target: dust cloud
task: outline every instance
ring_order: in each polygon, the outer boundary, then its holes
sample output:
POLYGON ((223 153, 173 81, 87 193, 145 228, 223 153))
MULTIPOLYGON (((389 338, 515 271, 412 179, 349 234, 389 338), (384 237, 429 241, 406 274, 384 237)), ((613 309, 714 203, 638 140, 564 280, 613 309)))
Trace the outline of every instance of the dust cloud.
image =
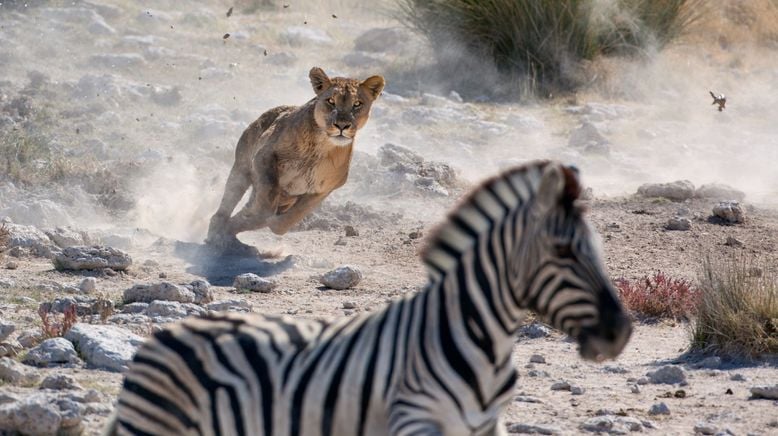
MULTIPOLYGON (((0 6, 0 62, 3 78, 0 89, 7 107, 16 95, 27 95, 50 122, 30 121, 36 128, 47 129, 65 157, 94 161, 107 168, 119 162, 134 162, 136 170, 121 172, 120 188, 132 201, 132 206, 111 213, 115 227, 144 228, 155 234, 186 241, 202 241, 211 214, 216 210, 233 157, 234 147, 243 129, 267 109, 281 104, 301 104, 313 97, 306 73, 315 64, 330 74, 361 77, 382 73, 388 81, 384 96, 375 104, 370 122, 357 137, 357 151, 374 156, 386 142, 406 147, 428 160, 447 163, 458 170, 462 179, 473 182, 513 163, 542 158, 560 159, 577 165, 596 195, 630 195, 642 183, 687 179, 698 185, 717 181, 745 191, 749 202, 778 207, 778 56, 768 30, 726 8, 667 49, 639 58, 616 58, 597 62, 592 68, 605 71, 575 95, 508 103, 483 90, 514 85, 502 82, 494 67, 452 44, 441 65, 423 38, 406 30, 394 17, 393 3, 386 1, 374 6, 352 1, 237 1, 234 14, 227 18, 228 3, 212 1, 189 2, 185 10, 173 1, 135 2, 118 0, 101 2, 55 2, 25 7, 13 1, 0 6), (726 94, 728 107, 721 113, 712 106, 709 91, 726 94), (749 26, 761 29, 763 38, 742 30, 749 26)), ((443 208, 456 198, 440 195, 432 203, 418 202, 418 197, 371 192, 372 181, 353 177, 328 202, 354 201, 434 221, 443 214, 430 212, 429 203, 443 208)), ((97 225, 82 209, 61 205, 84 228, 97 225)), ((28 195, 21 185, 2 194, 5 202, 28 195)), ((89 192, 90 185, 71 186, 89 192)), ((766 20, 757 13, 752 20, 766 20)), ((96 200, 90 207, 104 207, 96 200)))

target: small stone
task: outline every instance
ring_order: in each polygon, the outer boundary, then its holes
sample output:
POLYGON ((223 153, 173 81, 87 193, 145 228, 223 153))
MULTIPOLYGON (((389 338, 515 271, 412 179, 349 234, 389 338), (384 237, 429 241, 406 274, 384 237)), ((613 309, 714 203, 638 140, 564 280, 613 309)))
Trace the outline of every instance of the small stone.
POLYGON ((252 273, 245 273, 235 277, 233 285, 238 291, 245 291, 266 293, 270 292, 277 287, 278 283, 274 280, 266 279, 252 273))
POLYGON ((23 360, 24 363, 37 366, 44 366, 74 363, 80 362, 78 355, 72 343, 64 338, 59 337, 45 340, 29 351, 23 360))
POLYGON ((745 375, 738 373, 734 373, 736 374, 732 374, 729 379, 732 381, 740 382, 744 382, 749 380, 744 376, 745 375))
POLYGON ((745 212, 738 201, 725 201, 717 204, 712 211, 714 216, 719 218, 727 223, 733 224, 745 222, 745 212))
POLYGON ((547 426, 543 426, 530 424, 520 423, 507 423, 506 429, 509 434, 529 434, 552 435, 556 435, 561 433, 561 430, 555 427, 547 426))
POLYGON ((359 236, 359 232, 354 227, 350 225, 346 225, 344 231, 345 229, 345 236, 350 237, 354 237, 359 236))
POLYGON ((722 363, 721 357, 717 356, 710 356, 697 363, 695 366, 697 368, 716 369, 720 367, 722 363))
POLYGON ((537 322, 532 323, 527 325, 522 326, 519 330, 519 336, 526 337, 532 339, 547 337, 551 334, 551 330, 547 327, 541 323, 537 322))
POLYGON ((518 395, 514 397, 514 401, 519 402, 534 403, 538 403, 542 404, 544 402, 543 401, 537 398, 531 396, 523 395, 518 395))
POLYGON ((38 330, 25 330, 18 335, 17 340, 22 347, 27 348, 31 348, 40 343, 44 338, 43 334, 38 330))
POLYGON ((733 395, 734 393, 731 388, 727 388, 727 390, 725 392, 726 395, 733 395))
POLYGON ((162 279, 166 279, 168 277, 166 272, 161 272, 158 274, 158 278, 162 279))
POLYGON ((579 386, 571 386, 570 390, 572 395, 582 395, 585 393, 585 389, 579 386))
POLYGON ((552 384, 550 389, 553 391, 561 391, 559 390, 569 391, 571 390, 571 386, 569 382, 565 381, 560 381, 552 384))
POLYGON ((730 236, 728 236, 725 241, 724 245, 737 248, 740 248, 744 246, 743 242, 734 237, 730 236))
POLYGON ((4 321, 0 318, 0 342, 5 341, 16 329, 15 324, 8 322, 4 321))
POLYGON ((614 425, 614 421, 612 417, 608 416, 599 416, 597 417, 589 418, 581 425, 581 429, 586 431, 595 432, 608 432, 612 429, 614 425))
POLYGON ((206 304, 212 302, 214 299, 214 295, 213 291, 209 282, 205 280, 200 279, 192 282, 187 287, 193 291, 195 295, 194 304, 206 304))
POLYGON ((648 412, 649 415, 668 415, 670 414, 670 410, 668 406, 663 402, 662 402, 652 405, 648 412))
POLYGON ((357 285, 362 280, 363 276, 361 271, 357 266, 345 265, 337 268, 322 275, 320 279, 321 284, 331 289, 340 290, 351 288, 357 285))
POLYGON ((56 374, 47 376, 40 384, 40 389, 63 390, 80 390, 83 388, 77 384, 74 378, 68 375, 64 374, 56 374))
POLYGON ((546 361, 545 357, 539 354, 532 354, 529 360, 532 363, 546 363, 546 361))
POLYGON ((639 385, 635 384, 631 386, 631 393, 635 394, 639 394, 641 391, 639 385))
POLYGON ((344 303, 343 301, 342 308, 345 309, 356 309, 357 307, 356 303, 355 303, 351 301, 345 301, 344 303))
POLYGON ((234 300, 221 300, 210 303, 206 305, 207 310, 220 311, 228 311, 247 312, 251 310, 251 305, 244 300, 232 299, 234 300))
POLYGON ((651 383, 651 380, 647 377, 641 377, 636 380, 637 385, 645 385, 651 383))
POLYGON ((672 365, 666 365, 654 371, 648 372, 646 375, 652 384, 678 384, 684 382, 686 379, 686 375, 684 371, 681 367, 672 365))
POLYGON ((95 291, 96 289, 96 285, 97 281, 96 278, 92 277, 86 277, 80 282, 79 287, 80 291, 84 292, 85 293, 90 293, 95 291))
POLYGON ((621 416, 615 419, 617 423, 622 425, 632 432, 642 432, 644 425, 639 419, 631 417, 621 416))
POLYGON ((346 246, 347 244, 346 240, 342 237, 337 237, 339 238, 335 241, 334 245, 339 246, 346 246))
POLYGON ((717 427, 712 424, 700 422, 695 425, 693 429, 695 434, 709 435, 713 435, 717 432, 717 427))
POLYGON ((187 316, 187 311, 183 307, 181 303, 170 301, 165 301, 155 300, 149 304, 145 311, 145 314, 150 317, 159 317, 182 318, 187 316))
POLYGON ((686 231, 691 229, 691 224, 692 224, 690 219, 685 217, 676 216, 669 219, 665 227, 667 230, 676 231, 686 231))
POLYGON ((136 302, 134 303, 124 304, 121 308, 121 312, 130 314, 141 313, 145 312, 149 305, 149 303, 136 302))
POLYGON ((686 391, 682 389, 675 391, 673 397, 681 399, 686 398, 686 391))
POLYGON ((605 365, 602 369, 603 372, 615 374, 625 374, 629 372, 629 370, 622 366, 618 365, 605 365))
POLYGON ((18 264, 17 263, 13 261, 10 261, 6 263, 5 267, 10 270, 14 270, 18 268, 18 264))
POLYGON ((123 292, 123 303, 142 302, 149 303, 156 300, 171 301, 175 301, 185 303, 190 303, 195 301, 195 293, 191 290, 185 287, 168 282, 162 282, 153 284, 136 284, 123 292))
POLYGON ((778 384, 770 386, 755 386, 750 389, 751 394, 753 399, 763 399, 778 400, 778 384))
POLYGON ((414 240, 414 239, 418 239, 423 237, 423 232, 420 230, 416 230, 418 231, 413 231, 408 234, 409 239, 414 240))

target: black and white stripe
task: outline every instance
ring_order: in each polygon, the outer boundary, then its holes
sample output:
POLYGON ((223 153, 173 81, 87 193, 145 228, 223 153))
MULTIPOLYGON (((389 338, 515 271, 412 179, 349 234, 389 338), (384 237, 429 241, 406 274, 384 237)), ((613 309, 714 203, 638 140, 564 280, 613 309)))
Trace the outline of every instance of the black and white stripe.
POLYGON ((429 271, 429 281, 423 292, 392 302, 383 310, 329 323, 285 317, 224 313, 189 319, 156 334, 139 350, 125 378, 110 434, 285 435, 482 435, 503 433, 497 421, 513 390, 516 374, 511 362, 513 339, 524 309, 534 310, 556 327, 579 339, 582 357, 593 359, 615 357, 629 338, 630 325, 599 262, 590 231, 574 201, 580 189, 574 170, 553 162, 537 162, 513 169, 485 182, 456 207, 431 239, 423 257, 429 271))

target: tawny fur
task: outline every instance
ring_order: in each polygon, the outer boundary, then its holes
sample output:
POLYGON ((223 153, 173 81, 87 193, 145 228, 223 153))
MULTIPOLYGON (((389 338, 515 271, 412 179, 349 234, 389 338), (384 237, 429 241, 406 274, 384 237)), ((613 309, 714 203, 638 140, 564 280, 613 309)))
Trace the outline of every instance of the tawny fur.
POLYGON ((383 90, 384 80, 381 76, 373 76, 363 81, 342 77, 330 78, 320 69, 314 66, 309 75, 316 97, 301 106, 279 106, 264 113, 244 131, 237 145, 234 164, 227 181, 224 194, 219 209, 211 219, 207 243, 225 248, 247 248, 235 238, 238 233, 267 227, 276 234, 284 234, 320 204, 323 199, 347 181, 355 134, 368 122, 371 106, 383 90), (232 212, 249 187, 253 189, 247 205, 232 217, 232 212))

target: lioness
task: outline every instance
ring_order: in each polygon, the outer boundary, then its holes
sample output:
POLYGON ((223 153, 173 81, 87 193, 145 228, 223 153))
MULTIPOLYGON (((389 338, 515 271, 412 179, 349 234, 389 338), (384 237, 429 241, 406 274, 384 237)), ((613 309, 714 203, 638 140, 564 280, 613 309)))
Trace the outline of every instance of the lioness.
POLYGON ((301 106, 279 106, 265 112, 244 131, 237 145, 234 164, 226 183, 225 191, 218 210, 211 219, 206 243, 230 252, 257 254, 255 249, 240 242, 236 237, 238 233, 267 227, 276 234, 284 234, 316 207, 334 190, 343 185, 347 180, 355 135, 368 121, 372 104, 382 92, 385 82, 382 76, 372 76, 363 81, 341 77, 329 78, 321 68, 313 67, 308 74, 316 97, 301 106), (232 212, 250 185, 253 189, 247 205, 232 217, 232 212))

